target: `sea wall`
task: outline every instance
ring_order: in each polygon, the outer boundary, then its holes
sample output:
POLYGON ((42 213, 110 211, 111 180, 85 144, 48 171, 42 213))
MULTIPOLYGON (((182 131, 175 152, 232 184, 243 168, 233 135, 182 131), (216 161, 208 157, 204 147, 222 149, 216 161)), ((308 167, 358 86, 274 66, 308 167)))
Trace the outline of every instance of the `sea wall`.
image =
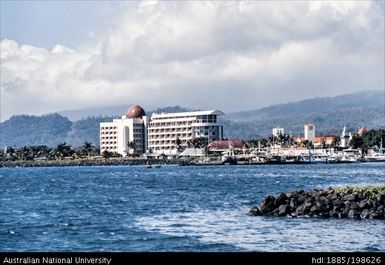
POLYGON ((262 215, 271 216, 291 216, 289 217, 306 216, 324 218, 348 218, 363 219, 367 218, 372 219, 385 219, 385 186, 367 186, 363 187, 346 187, 335 189, 331 188, 325 189, 314 189, 309 191, 297 190, 291 192, 278 194, 276 197, 270 195, 264 198, 259 207, 256 206, 251 208, 249 215, 256 216, 262 215))
POLYGON ((77 166, 113 166, 134 165, 145 165, 150 162, 153 164, 162 164, 169 163, 169 161, 154 159, 146 160, 148 159, 108 159, 96 160, 84 159, 82 160, 56 160, 36 161, 32 160, 26 161, 18 160, 20 161, 0 161, 0 168, 5 167, 54 167, 77 166))

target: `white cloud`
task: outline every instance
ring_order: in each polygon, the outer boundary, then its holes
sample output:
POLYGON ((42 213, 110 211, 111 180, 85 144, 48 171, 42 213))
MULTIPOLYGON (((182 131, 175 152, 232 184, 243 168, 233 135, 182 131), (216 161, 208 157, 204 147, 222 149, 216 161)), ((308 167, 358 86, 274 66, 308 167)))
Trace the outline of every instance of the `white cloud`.
POLYGON ((95 46, 85 46, 72 50, 59 44, 51 50, 19 44, 11 40, 1 40, 1 118, 5 119, 13 114, 28 113, 42 113, 64 109, 81 108, 90 106, 138 103, 149 106, 182 105, 193 107, 207 107, 228 110, 256 108, 275 103, 317 96, 332 95, 367 89, 382 89, 384 85, 384 21, 383 8, 375 2, 363 1, 256 2, 171 2, 144 1, 140 4, 129 2, 127 6, 102 34, 98 31, 96 38, 100 42, 95 46))

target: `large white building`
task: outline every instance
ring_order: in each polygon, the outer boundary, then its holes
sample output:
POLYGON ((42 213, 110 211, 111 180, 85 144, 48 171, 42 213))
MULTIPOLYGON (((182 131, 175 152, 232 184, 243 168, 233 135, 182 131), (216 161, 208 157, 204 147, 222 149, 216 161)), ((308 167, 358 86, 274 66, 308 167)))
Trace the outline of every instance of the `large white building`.
POLYGON ((118 153, 125 156, 131 153, 143 154, 147 149, 147 132, 148 118, 144 110, 140 106, 136 105, 128 110, 126 114, 121 117, 121 119, 115 119, 111 122, 106 122, 100 123, 100 152, 102 153, 106 151, 118 153))
POLYGON ((182 145, 195 138, 206 137, 209 143, 215 140, 221 140, 223 137, 223 126, 218 123, 218 116, 224 114, 223 112, 216 110, 210 110, 208 111, 199 111, 175 113, 153 113, 148 128, 148 149, 155 153, 175 153, 177 148, 176 143, 178 137, 181 141, 182 145))
POLYGON ((305 124, 304 127, 304 136, 305 140, 309 140, 307 141, 312 142, 314 143, 315 139, 315 125, 313 124, 305 124))

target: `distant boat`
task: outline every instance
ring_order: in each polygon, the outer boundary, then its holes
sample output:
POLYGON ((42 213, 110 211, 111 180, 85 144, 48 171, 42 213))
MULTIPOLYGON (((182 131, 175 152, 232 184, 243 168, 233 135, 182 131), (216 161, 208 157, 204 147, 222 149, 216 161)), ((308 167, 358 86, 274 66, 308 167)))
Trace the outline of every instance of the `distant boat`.
POLYGON ((325 156, 317 155, 315 156, 311 156, 311 163, 327 163, 327 158, 329 157, 325 156))
POLYGON ((152 167, 156 168, 160 168, 162 166, 160 165, 155 165, 152 167))
POLYGON ((365 161, 370 162, 385 162, 385 148, 380 148, 380 149, 373 152, 369 155, 365 155, 364 158, 365 161))

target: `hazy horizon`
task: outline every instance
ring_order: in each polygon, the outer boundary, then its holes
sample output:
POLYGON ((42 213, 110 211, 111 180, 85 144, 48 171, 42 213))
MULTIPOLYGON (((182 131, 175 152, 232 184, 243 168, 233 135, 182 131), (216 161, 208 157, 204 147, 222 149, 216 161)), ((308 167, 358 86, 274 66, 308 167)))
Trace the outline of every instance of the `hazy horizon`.
POLYGON ((227 112, 242 111, 317 97, 335 96, 368 90, 382 91, 384 87, 384 3, 374 1, 312 2, 269 1, 205 2, 168 2, 148 1, 122 2, 92 1, 83 2, 41 1, 1 1, 1 122, 16 114, 31 114, 38 115, 63 111, 137 103, 150 110, 159 107, 180 105, 185 107, 221 109, 227 112))

